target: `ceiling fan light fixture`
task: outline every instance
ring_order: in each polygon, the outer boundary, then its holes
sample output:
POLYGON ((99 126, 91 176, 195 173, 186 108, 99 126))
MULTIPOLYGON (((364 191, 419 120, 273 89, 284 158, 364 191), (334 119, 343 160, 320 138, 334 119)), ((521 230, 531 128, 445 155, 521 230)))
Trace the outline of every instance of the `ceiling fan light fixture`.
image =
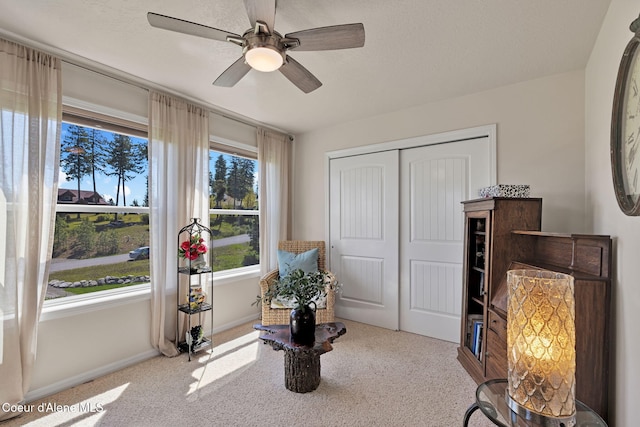
POLYGON ((245 56, 246 62, 255 70, 263 72, 271 72, 279 69, 283 65, 284 61, 282 53, 271 47, 265 46, 261 46, 257 47, 254 47, 246 51, 245 56))
POLYGON ((322 84, 311 72, 286 53, 290 50, 303 51, 316 51, 346 49, 363 47, 365 40, 364 27, 362 23, 345 24, 320 27, 289 33, 284 36, 274 30, 277 0, 244 0, 245 8, 252 26, 240 35, 201 24, 151 12, 147 12, 147 19, 150 25, 157 28, 209 39, 233 43, 242 49, 242 55, 213 81, 213 85, 221 87, 232 87, 252 69, 263 72, 270 72, 278 70, 292 83, 305 93, 318 89, 322 84))

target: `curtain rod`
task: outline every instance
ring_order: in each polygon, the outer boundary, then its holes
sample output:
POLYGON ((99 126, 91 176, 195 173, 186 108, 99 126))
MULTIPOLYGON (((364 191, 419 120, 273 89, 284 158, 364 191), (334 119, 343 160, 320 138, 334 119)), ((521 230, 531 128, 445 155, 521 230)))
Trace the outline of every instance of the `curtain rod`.
POLYGON ((41 50, 47 53, 58 56, 62 61, 74 66, 99 74, 111 79, 134 86, 140 89, 149 91, 150 89, 159 90, 195 103, 212 112, 234 121, 257 128, 262 127, 285 134, 292 142, 294 137, 287 131, 275 127, 232 112, 204 101, 193 98, 144 79, 114 68, 104 64, 99 63, 64 50, 31 40, 0 28, 0 36, 4 37, 8 40, 26 45, 32 48, 41 50))

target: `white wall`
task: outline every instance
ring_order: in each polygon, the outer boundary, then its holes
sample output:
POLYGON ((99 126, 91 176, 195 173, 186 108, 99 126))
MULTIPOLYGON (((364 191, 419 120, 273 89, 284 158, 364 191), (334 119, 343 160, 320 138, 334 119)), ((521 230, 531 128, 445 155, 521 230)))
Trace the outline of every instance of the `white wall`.
POLYGON ((61 317, 45 314, 39 325, 36 359, 33 376, 28 397, 44 395, 75 385, 81 381, 85 381, 101 372, 103 368, 113 365, 117 368, 127 364, 126 359, 136 360, 152 356, 156 354, 150 343, 150 303, 148 299, 103 309, 97 309, 67 317, 61 317))
POLYGON ((586 204, 587 220, 596 234, 610 234, 614 240, 614 271, 612 312, 613 316, 612 334, 613 348, 610 374, 613 392, 611 396, 612 418, 610 425, 631 426, 638 424, 637 404, 640 400, 640 365, 638 361, 640 346, 638 327, 640 323, 640 288, 638 281, 640 274, 640 264, 637 257, 640 252, 640 217, 627 217, 619 210, 613 189, 609 151, 611 118, 613 95, 619 63, 626 45, 632 36, 628 25, 639 15, 640 5, 636 0, 613 0, 609 9, 585 72, 586 90, 585 100, 586 122, 586 204))
POLYGON ((489 124, 497 123, 497 179, 500 184, 530 184, 532 197, 543 197, 543 229, 547 231, 585 232, 584 197, 584 71, 575 71, 502 87, 488 91, 434 103, 299 135, 294 142, 294 237, 300 239, 325 239, 325 212, 323 204, 325 187, 324 164, 324 152, 489 124))

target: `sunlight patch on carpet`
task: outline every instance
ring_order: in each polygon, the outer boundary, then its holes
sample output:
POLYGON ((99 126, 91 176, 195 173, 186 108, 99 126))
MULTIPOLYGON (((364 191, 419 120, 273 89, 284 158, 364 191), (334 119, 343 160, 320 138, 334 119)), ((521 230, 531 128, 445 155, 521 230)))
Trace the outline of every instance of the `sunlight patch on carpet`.
POLYGON ((249 333, 237 338, 227 342, 217 345, 216 345, 214 341, 214 347, 211 351, 211 356, 208 355, 198 359, 205 364, 208 359, 218 357, 228 352, 232 352, 246 345, 252 343, 257 342, 261 331, 253 331, 249 333))
POLYGON ((197 380, 190 385, 187 395, 194 393, 246 366, 257 360, 259 348, 258 343, 259 332, 255 331, 233 340, 215 347, 211 351, 207 356, 200 357, 197 361, 204 364, 193 371, 191 375, 197 380))
POLYGON ((62 405, 52 401, 46 401, 36 406, 36 411, 42 413, 52 412, 50 414, 23 425, 26 427, 48 427, 54 425, 62 425, 66 423, 77 422, 81 421, 90 425, 96 423, 104 416, 108 409, 108 404, 114 402, 122 395, 129 385, 129 383, 127 383, 74 404, 68 405, 62 405))

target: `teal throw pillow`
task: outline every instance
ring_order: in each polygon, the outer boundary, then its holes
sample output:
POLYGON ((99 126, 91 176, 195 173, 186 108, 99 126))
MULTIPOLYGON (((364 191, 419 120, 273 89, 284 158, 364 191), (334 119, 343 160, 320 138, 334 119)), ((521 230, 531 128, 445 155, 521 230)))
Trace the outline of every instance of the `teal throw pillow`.
POLYGON ((277 255, 278 259, 279 273, 280 277, 284 277, 288 275, 290 271, 301 269, 306 273, 318 272, 318 249, 315 248, 299 254, 292 253, 282 250, 278 250, 277 255))

